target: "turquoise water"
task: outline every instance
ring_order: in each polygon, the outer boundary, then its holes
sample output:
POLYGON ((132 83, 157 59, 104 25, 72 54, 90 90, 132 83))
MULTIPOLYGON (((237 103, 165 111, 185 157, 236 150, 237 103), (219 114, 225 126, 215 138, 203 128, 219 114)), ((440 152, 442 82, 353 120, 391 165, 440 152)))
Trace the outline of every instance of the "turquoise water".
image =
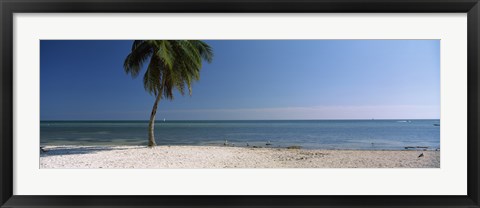
MULTIPOLYGON (((391 150, 402 149, 406 146, 427 146, 433 149, 440 148, 440 127, 433 124, 439 124, 440 120, 285 120, 282 121, 157 121, 155 128, 156 141, 158 145, 223 145, 226 138, 230 144, 237 146, 246 146, 247 142, 251 146, 274 147, 285 147, 295 145, 308 149, 387 149, 391 150), (265 145, 269 140, 272 145, 265 145)), ((147 137, 148 121, 41 121, 40 139, 41 145, 147 145, 147 137)))

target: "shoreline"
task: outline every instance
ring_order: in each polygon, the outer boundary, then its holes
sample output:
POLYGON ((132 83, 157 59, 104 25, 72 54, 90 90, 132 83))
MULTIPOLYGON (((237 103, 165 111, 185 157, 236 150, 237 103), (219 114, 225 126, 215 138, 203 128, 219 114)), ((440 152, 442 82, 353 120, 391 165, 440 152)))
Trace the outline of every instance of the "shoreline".
POLYGON ((45 151, 40 153, 40 168, 63 168, 67 169, 102 168, 114 169, 127 168, 155 169, 172 168, 187 168, 191 169, 202 168, 440 168, 440 151, 430 150, 319 150, 306 149, 264 148, 217 146, 158 146, 151 148, 144 146, 81 146, 75 145, 56 146, 42 146, 45 151), (419 157, 420 153, 424 155, 419 157))
MULTIPOLYGON (((256 149, 292 149, 312 151, 365 151, 440 151, 440 148, 436 148, 414 147, 415 146, 396 149, 380 149, 382 148, 374 149, 357 149, 335 148, 306 148, 302 146, 298 145, 284 146, 279 146, 255 145, 245 146, 247 145, 226 145, 215 143, 209 143, 211 144, 188 145, 180 144, 168 145, 164 145, 158 144, 152 148, 173 147, 222 147, 226 148, 231 147, 237 148, 256 149)), ((64 145, 48 144, 44 144, 39 146, 42 148, 50 148, 69 147, 73 148, 78 147, 95 147, 106 148, 129 147, 136 147, 143 148, 141 147, 149 148, 146 144, 142 145, 138 144, 127 144, 123 145, 113 144, 86 145, 68 144, 64 145)))

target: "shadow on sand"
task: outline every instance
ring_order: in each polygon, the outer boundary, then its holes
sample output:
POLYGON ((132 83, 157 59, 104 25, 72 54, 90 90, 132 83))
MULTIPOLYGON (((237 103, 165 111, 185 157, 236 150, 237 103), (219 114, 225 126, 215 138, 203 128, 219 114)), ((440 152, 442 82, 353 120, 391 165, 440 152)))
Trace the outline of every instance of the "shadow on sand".
POLYGON ((53 156, 64 155, 85 154, 89 154, 97 152, 104 151, 118 150, 133 149, 131 148, 124 148, 114 147, 116 148, 106 146, 94 147, 96 146, 86 147, 85 146, 79 147, 69 146, 67 147, 49 147, 43 148, 44 151, 40 150, 40 156, 42 157, 53 156))

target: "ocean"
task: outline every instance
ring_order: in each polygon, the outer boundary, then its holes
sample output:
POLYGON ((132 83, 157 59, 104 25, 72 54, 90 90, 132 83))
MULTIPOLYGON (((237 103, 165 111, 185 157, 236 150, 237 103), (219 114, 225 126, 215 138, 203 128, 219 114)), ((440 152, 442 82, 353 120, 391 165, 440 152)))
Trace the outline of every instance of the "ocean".
MULTIPOLYGON (((440 120, 280 120, 204 121, 165 121, 158 120, 155 126, 156 145, 206 145, 223 146, 226 139, 229 145, 236 146, 252 146, 278 148, 293 146, 299 146, 304 149, 343 149, 366 150, 399 150, 409 146, 420 146, 432 149, 440 148, 440 120)), ((148 136, 148 121, 41 121, 40 132, 40 145, 146 145, 148 136)))

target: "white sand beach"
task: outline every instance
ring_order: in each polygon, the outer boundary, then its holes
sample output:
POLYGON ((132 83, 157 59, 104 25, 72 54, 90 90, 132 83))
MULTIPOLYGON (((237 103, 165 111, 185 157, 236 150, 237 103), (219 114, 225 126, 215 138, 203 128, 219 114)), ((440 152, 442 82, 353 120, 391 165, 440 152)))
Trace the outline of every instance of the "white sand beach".
POLYGON ((312 150, 277 148, 220 147, 216 146, 160 146, 153 148, 149 148, 142 146, 46 146, 40 156, 40 168, 149 168, 440 168, 440 151, 425 151, 407 150, 403 151, 377 150, 370 151, 356 150, 312 150), (422 157, 418 156, 423 153, 422 157))

